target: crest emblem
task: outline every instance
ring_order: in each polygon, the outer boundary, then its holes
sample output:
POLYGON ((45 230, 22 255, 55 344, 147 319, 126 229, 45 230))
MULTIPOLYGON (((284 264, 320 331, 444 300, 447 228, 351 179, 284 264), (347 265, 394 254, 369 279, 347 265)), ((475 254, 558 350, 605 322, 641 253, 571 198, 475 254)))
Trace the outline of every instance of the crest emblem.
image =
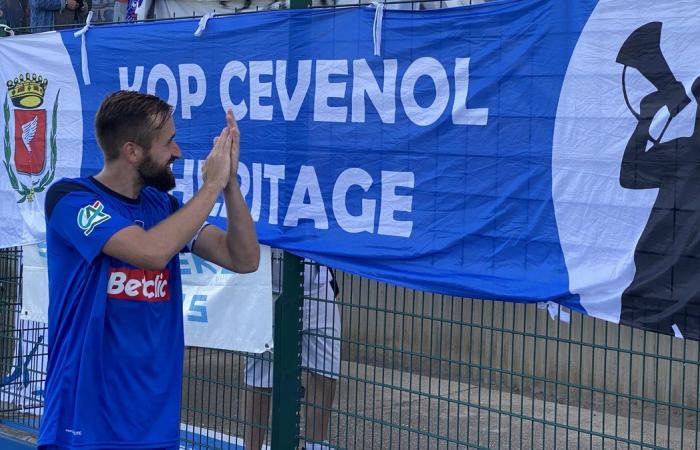
POLYGON ((5 125, 4 130, 4 165, 12 187, 20 195, 18 203, 33 201, 36 193, 42 192, 52 183, 55 174, 57 151, 56 139, 58 99, 60 91, 56 95, 52 112, 51 132, 47 142, 47 109, 41 109, 49 80, 35 74, 27 73, 7 82, 7 92, 3 108, 5 125), (10 99, 14 110, 14 147, 10 138, 10 99), (50 155, 47 159, 47 143, 50 150, 50 155))

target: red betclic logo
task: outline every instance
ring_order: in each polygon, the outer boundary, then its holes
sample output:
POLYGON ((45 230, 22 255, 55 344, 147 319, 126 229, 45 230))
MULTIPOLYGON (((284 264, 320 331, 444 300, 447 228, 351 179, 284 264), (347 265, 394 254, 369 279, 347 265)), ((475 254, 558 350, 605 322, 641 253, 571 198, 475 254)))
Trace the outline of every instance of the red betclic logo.
POLYGON ((150 302, 170 301, 169 270, 157 271, 153 271, 141 269, 123 268, 110 268, 110 274, 107 289, 107 296, 112 299, 145 301, 150 302))

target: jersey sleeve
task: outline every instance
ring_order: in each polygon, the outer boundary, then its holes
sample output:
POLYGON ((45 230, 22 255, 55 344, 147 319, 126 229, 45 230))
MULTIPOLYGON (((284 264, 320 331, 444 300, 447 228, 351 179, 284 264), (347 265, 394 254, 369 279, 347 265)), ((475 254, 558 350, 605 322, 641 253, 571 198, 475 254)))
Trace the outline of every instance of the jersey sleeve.
POLYGON ((134 225, 133 221, 122 216, 115 210, 104 204, 95 193, 89 191, 57 192, 50 192, 47 196, 47 230, 55 232, 71 245, 75 247, 85 260, 92 262, 110 238, 119 231, 129 226, 134 225))

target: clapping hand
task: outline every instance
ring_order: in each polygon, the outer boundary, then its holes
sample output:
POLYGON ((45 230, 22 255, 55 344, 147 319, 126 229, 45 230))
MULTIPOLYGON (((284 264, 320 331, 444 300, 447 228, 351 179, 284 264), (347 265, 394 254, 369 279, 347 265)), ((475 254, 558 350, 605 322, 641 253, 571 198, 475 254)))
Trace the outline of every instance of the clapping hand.
POLYGON ((235 117, 232 111, 229 109, 226 115, 227 127, 231 138, 230 169, 230 176, 228 188, 231 184, 237 182, 237 172, 240 154, 240 134, 235 117))

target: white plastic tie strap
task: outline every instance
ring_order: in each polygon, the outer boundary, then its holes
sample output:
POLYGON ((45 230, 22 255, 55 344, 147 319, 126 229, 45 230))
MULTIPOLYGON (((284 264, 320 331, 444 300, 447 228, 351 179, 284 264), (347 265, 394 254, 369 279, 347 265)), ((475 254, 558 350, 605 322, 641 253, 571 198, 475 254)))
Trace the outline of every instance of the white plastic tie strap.
POLYGON ((570 323, 571 317, 570 313, 562 308, 561 305, 551 301, 546 302, 540 302, 536 304, 539 309, 547 309, 548 312, 551 319, 554 320, 558 317, 562 322, 566 323, 570 323))
POLYGON ((207 22, 212 18, 213 18, 215 13, 212 12, 205 15, 200 18, 198 26, 194 34, 195 37, 201 37, 201 36, 206 28, 207 22))
POLYGON ((12 31, 12 28, 5 24, 0 24, 0 30, 2 30, 8 34, 10 36, 14 36, 15 34, 13 29, 12 31))
POLYGON ((673 324, 672 327, 675 337, 680 339, 684 339, 679 327, 678 328, 677 324, 673 324))
POLYGON ((372 0, 372 4, 375 8, 375 13, 373 25, 373 31, 374 53, 375 56, 381 56, 382 25, 383 17, 385 7, 384 2, 380 2, 376 0, 372 0))
POLYGON ((85 86, 91 84, 89 72, 88 61, 88 55, 86 47, 86 34, 89 29, 91 25, 91 21, 93 16, 93 11, 90 11, 87 16, 85 26, 79 30, 74 33, 74 37, 81 37, 81 63, 82 75, 85 86))

